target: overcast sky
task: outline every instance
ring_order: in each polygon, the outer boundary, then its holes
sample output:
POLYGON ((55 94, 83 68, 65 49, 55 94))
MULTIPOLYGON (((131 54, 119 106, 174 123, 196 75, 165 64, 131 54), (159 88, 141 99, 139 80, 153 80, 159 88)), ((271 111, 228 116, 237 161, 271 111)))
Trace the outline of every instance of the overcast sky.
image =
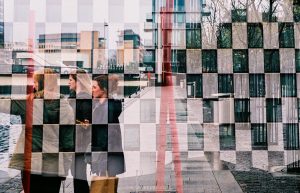
POLYGON ((152 8, 151 9, 152 0, 4 0, 5 41, 10 42, 27 42, 28 38, 30 11, 35 15, 34 19, 36 24, 35 27, 35 38, 36 40, 39 34, 62 33, 72 32, 89 31, 93 30, 100 31, 100 36, 104 37, 104 22, 108 22, 108 27, 106 27, 106 38, 109 37, 109 48, 112 49, 116 47, 115 43, 120 30, 129 29, 133 29, 136 33, 140 34, 142 39, 147 39, 151 38, 151 33, 144 33, 144 23, 146 20, 146 14, 151 12, 152 8))

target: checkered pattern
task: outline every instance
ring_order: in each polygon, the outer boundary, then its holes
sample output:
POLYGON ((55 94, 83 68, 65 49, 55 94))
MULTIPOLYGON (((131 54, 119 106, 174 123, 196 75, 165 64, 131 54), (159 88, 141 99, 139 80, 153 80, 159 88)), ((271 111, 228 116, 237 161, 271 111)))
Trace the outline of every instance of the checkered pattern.
MULTIPOLYGON (((252 167, 267 169, 272 166, 285 165, 293 161, 290 155, 296 151, 288 148, 299 150, 299 105, 300 91, 298 83, 300 82, 299 65, 300 33, 299 22, 294 21, 292 11, 285 10, 283 15, 278 14, 278 22, 263 22, 262 16, 256 17, 254 10, 249 10, 247 20, 243 22, 232 22, 231 12, 220 19, 220 23, 228 23, 231 31, 231 45, 227 48, 220 48, 217 36, 209 36, 214 29, 210 29, 210 23, 202 22, 201 27, 201 48, 187 49, 185 44, 186 38, 185 29, 178 32, 178 38, 173 38, 178 48, 184 55, 184 59, 177 57, 179 63, 183 61, 182 73, 175 74, 174 78, 177 118, 179 134, 180 150, 184 152, 191 151, 220 152, 220 159, 237 164, 238 169, 245 169, 252 167), (248 27, 250 23, 262 24, 262 38, 263 46, 256 48, 248 47, 248 27), (293 47, 287 47, 280 43, 279 27, 282 22, 293 27, 293 47), (236 59, 234 53, 245 50, 247 66, 246 70, 236 70, 234 63, 236 59), (278 65, 273 72, 268 71, 266 54, 271 51, 278 54, 278 65), (215 66, 205 66, 212 64, 204 59, 204 52, 215 52, 215 66), (296 134, 295 143, 289 144, 288 133, 296 134), (255 143, 256 135, 262 134, 261 142, 255 143)), ((117 36, 115 31, 130 28, 134 29, 138 33, 143 31, 144 12, 140 11, 138 16, 129 13, 125 3, 119 0, 100 1, 92 0, 63 1, 55 0, 30 3, 19 0, 5 1, 7 9, 14 9, 4 17, 6 39, 7 43, 25 40, 28 36, 28 12, 29 8, 36 10, 35 40, 42 34, 79 33, 83 31, 99 31, 101 37, 117 36), (105 32, 104 22, 109 23, 109 31, 105 32), (103 20, 103 14, 107 20, 103 20)), ((124 97, 129 87, 122 87, 117 95, 124 99, 126 108, 119 118, 122 132, 123 149, 126 157, 135 157, 134 161, 126 164, 128 173, 136 174, 136 167, 143 174, 154 170, 156 166, 156 153, 158 146, 158 136, 160 109, 160 88, 150 91, 138 96, 134 100, 124 97)), ((43 123, 42 119, 36 119, 34 130, 39 130, 43 141, 36 145, 33 155, 33 159, 38 159, 40 163, 49 156, 58 163, 66 156, 69 160, 76 153, 88 152, 92 154, 92 159, 110 151, 110 128, 115 126, 111 123, 105 123, 97 129, 98 125, 90 125, 86 130, 88 138, 80 138, 80 126, 75 124, 76 115, 72 113, 66 117, 60 114, 54 124, 43 123), (74 140, 71 146, 67 147, 62 143, 63 133, 71 131, 74 135, 74 140), (107 136, 107 144, 103 147, 93 148, 93 142, 99 145, 96 136, 107 136), (92 147, 80 149, 82 143, 92 143, 92 147), (65 118, 72 119, 70 124, 65 118), (47 143, 45 139, 49 139, 51 143, 47 143)), ((26 74, 14 73, 12 67, 6 61, 0 71, 3 80, 0 84, 1 104, 1 112, 8 114, 16 114, 14 106, 17 101, 25 102, 27 82, 26 74)), ((152 77, 158 78, 160 74, 160 59, 161 48, 150 49, 156 53, 155 61, 156 73, 151 73, 152 77)), ((61 75, 59 81, 61 85, 60 94, 68 95, 67 82, 68 76, 61 75)), ((15 139, 20 132, 20 127, 12 126, 9 122, 10 140, 15 139)), ((0 50, 0 54, 11 60, 14 53, 5 48, 0 50)), ((57 99, 60 104, 65 100, 75 109, 78 99, 57 99)), ((108 70, 98 71, 93 69, 90 78, 100 74, 110 74, 108 70)), ((168 128, 167 143, 167 152, 171 154, 171 136, 168 128)), ((125 72, 120 74, 120 81, 131 79, 130 72, 125 72)), ((109 45, 102 54, 107 56, 116 51, 109 45)), ((39 111, 34 111, 34 117, 43 116, 44 109, 40 107, 39 111)), ((1 150, 4 154, 13 153, 14 149, 10 148, 1 150)), ((41 98, 34 101, 42 106, 45 101, 41 98)), ((45 165, 34 165, 40 172, 45 165)), ((64 172, 58 166, 52 170, 64 172)), ((142 8, 144 4, 141 2, 135 6, 142 8)), ((25 115, 21 113, 23 127, 25 115)), ((64 58, 59 53, 57 59, 64 58)), ((291 10, 291 5, 286 7, 291 10)), ((94 101, 89 98, 90 103, 94 101)), ((110 63, 105 59, 106 64, 110 63)))

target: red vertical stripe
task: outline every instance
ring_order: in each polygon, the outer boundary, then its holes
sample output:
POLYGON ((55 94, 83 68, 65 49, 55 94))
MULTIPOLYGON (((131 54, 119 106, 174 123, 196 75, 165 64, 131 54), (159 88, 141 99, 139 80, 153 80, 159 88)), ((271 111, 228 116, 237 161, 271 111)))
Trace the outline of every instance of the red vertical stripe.
MULTIPOLYGON (((33 111, 33 72, 34 62, 32 58, 30 58, 27 74, 27 89, 26 110, 25 131, 25 136, 24 157, 24 170, 23 181, 24 191, 27 193, 31 192, 30 191, 30 178, 31 168, 32 146, 32 133, 33 111)), ((29 20, 29 30, 28 45, 28 49, 29 53, 33 53, 34 51, 34 42, 35 20, 35 16, 33 11, 30 11, 29 20)))

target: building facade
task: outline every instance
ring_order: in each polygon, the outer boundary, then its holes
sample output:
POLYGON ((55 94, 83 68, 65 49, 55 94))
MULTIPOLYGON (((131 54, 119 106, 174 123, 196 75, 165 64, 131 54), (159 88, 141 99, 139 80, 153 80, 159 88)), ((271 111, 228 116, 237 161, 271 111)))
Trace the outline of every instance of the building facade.
POLYGON ((300 32, 299 28, 300 6, 299 1, 264 1, 260 3, 254 2, 229 0, 225 1, 179 0, 170 1, 152 0, 152 11, 145 24, 145 31, 152 33, 152 42, 148 41, 146 51, 149 56, 149 62, 154 65, 158 84, 164 81, 165 59, 163 55, 165 45, 171 47, 171 53, 167 60, 171 61, 171 66, 173 85, 186 88, 187 95, 186 108, 188 112, 196 112, 200 108, 199 114, 187 119, 190 125, 188 137, 192 140, 199 141, 202 145, 193 146, 192 142, 188 144, 190 148, 210 152, 217 152, 220 156, 221 160, 231 162, 242 168, 252 167, 267 170, 277 166, 288 166, 289 170, 299 169, 299 155, 300 79, 300 46, 299 42, 300 32), (170 17, 171 23, 165 26, 163 20, 170 17), (170 35, 163 35, 166 29, 171 31, 170 35), (200 138, 195 137, 194 132, 200 133, 200 138))

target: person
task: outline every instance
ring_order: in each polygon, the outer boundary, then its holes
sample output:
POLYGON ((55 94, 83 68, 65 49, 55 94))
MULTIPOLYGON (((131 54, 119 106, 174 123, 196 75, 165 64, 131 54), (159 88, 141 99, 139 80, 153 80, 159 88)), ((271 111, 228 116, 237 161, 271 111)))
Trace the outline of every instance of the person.
POLYGON ((74 110, 76 113, 76 149, 75 158, 71 172, 73 176, 74 193, 89 193, 89 187, 87 179, 86 170, 87 165, 86 156, 90 151, 91 135, 92 112, 92 110, 91 79, 84 69, 78 69, 71 73, 69 77, 70 99, 75 99, 77 104, 73 106, 74 110))
POLYGON ((94 101, 93 110, 93 124, 92 147, 94 151, 92 153, 91 169, 93 173, 99 176, 107 176, 114 177, 119 174, 125 172, 125 166, 124 155, 122 147, 122 143, 121 132, 119 122, 119 117, 122 111, 122 105, 121 101, 114 98, 108 99, 109 96, 116 96, 116 92, 118 83, 118 77, 115 75, 111 75, 109 77, 102 75, 94 78, 93 81, 92 92, 94 101), (105 132, 101 132, 100 129, 105 130, 105 132), (109 90, 108 88, 109 84, 111 86, 109 90), (108 151, 104 154, 103 151, 108 151))
MULTIPOLYGON (((61 181, 65 179, 67 172, 71 165, 70 158, 65 152, 60 151, 59 145, 63 143, 59 135, 59 123, 71 124, 72 120, 68 115, 72 113, 72 109, 68 103, 58 91, 57 76, 52 69, 46 68, 33 73, 34 86, 34 93, 30 93, 26 97, 27 104, 33 104, 26 107, 26 103, 19 101, 14 101, 14 107, 11 114, 26 114, 22 118, 22 122, 27 124, 22 131, 20 137, 17 142, 16 147, 9 164, 10 168, 21 170, 22 183, 25 193, 38 193, 42 192, 49 193, 58 193, 61 185, 61 181), (30 146, 29 153, 28 155, 28 147, 30 146), (32 122, 27 119, 32 118, 32 122), (27 151, 23 149, 27 147, 27 151)), ((66 133, 65 136, 67 136, 71 133, 66 133)))

